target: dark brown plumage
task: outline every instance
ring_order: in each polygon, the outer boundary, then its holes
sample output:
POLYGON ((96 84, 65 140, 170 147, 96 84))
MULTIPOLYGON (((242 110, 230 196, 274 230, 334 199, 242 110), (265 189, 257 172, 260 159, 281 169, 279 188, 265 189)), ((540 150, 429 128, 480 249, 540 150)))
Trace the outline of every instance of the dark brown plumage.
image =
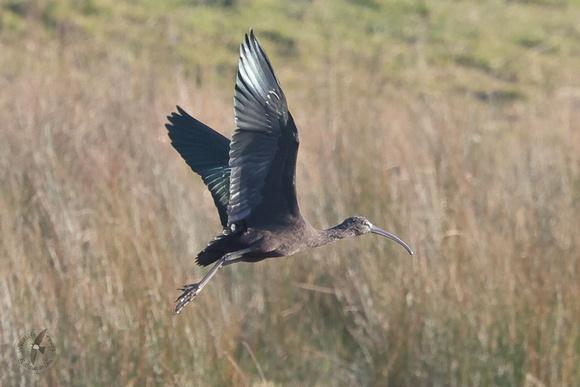
POLYGON ((200 175, 212 194, 224 230, 199 253, 196 260, 199 265, 205 266, 218 262, 199 283, 184 286, 174 313, 178 312, 195 297, 220 267, 236 262, 256 262, 266 258, 287 256, 303 250, 324 245, 343 238, 372 233, 392 239, 403 246, 412 255, 412 250, 399 238, 373 225, 365 218, 358 216, 346 219, 343 223, 327 230, 316 230, 300 213, 296 195, 295 178, 296 161, 299 142, 297 129, 288 108, 285 96, 266 54, 251 29, 240 49, 239 69, 235 85, 234 108, 236 128, 231 142, 225 137, 193 118, 180 108, 168 118, 170 123, 166 125, 173 145, 194 172, 200 175))

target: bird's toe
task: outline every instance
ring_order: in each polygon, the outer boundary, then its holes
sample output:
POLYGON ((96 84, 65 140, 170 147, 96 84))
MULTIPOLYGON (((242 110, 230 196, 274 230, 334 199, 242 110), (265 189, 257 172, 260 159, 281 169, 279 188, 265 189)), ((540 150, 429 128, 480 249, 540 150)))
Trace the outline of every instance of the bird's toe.
POLYGON ((199 288, 199 284, 197 283, 193 284, 184 285, 183 287, 177 289, 184 292, 187 292, 198 289, 199 288))
POLYGON ((184 293, 176 299, 177 304, 174 310, 174 314, 178 314, 189 302, 193 300, 198 293, 200 289, 198 284, 190 284, 186 285, 179 289, 183 291, 184 293))

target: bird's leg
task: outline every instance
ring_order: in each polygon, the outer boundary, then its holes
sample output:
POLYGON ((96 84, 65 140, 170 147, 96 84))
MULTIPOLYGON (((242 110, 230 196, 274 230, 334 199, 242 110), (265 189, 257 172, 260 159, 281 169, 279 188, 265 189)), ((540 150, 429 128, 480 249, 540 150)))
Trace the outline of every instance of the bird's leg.
POLYGON ((174 310, 174 314, 178 314, 188 303, 194 299, 196 295, 200 292, 207 282, 214 276, 218 269, 222 266, 226 259, 227 254, 221 257, 214 266, 199 283, 192 284, 186 285, 179 289, 184 293, 176 300, 177 304, 174 310))
POLYGON ((234 263, 240 262, 243 258, 244 257, 240 257, 231 260, 227 260, 223 263, 222 267, 224 267, 234 263))
POLYGON ((176 301, 178 303, 174 310, 174 314, 178 314, 184 306, 194 299, 195 297, 223 265, 227 265, 232 259, 235 261, 244 254, 250 252, 251 248, 240 250, 226 254, 219 259, 214 266, 203 278, 200 282, 193 284, 186 285, 179 289, 184 292, 176 301))

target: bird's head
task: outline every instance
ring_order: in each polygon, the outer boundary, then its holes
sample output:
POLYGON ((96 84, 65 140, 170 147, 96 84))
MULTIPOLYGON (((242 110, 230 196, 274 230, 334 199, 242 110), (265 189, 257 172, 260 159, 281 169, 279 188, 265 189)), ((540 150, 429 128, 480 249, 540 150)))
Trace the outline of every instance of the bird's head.
POLYGON ((343 227, 353 236, 364 235, 362 234, 372 233, 377 234, 390 239, 396 242, 405 248, 409 253, 409 254, 413 255, 413 252, 409 246, 398 237, 393 234, 386 231, 378 227, 373 225, 370 221, 365 218, 361 216, 353 216, 355 217, 348 218, 339 226, 343 227))

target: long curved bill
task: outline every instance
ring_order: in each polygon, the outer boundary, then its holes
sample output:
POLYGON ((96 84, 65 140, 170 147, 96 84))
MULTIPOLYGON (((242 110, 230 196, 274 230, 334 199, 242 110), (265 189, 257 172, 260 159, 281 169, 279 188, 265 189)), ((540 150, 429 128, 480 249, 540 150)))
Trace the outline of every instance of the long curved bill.
POLYGON ((403 241, 398 237, 376 226, 372 225, 371 226, 371 233, 377 234, 390 239, 396 242, 401 245, 407 250, 410 255, 413 255, 413 252, 409 246, 403 241))

